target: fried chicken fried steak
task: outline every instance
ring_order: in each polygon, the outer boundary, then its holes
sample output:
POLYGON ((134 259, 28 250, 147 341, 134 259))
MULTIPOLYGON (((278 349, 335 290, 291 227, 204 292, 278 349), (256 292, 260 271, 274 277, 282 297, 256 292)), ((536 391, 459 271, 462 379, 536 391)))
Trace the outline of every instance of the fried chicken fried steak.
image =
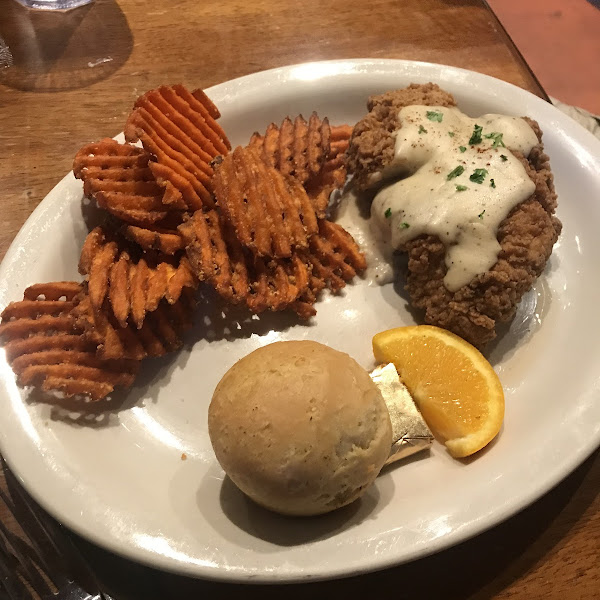
MULTIPOLYGON (((473 135, 459 150, 467 157, 486 148, 504 169, 504 162, 519 160, 532 183, 526 199, 517 203, 499 223, 496 230, 496 238, 499 245, 496 262, 456 289, 447 285, 448 265, 446 258, 453 245, 424 228, 422 233, 418 229, 394 246, 408 255, 407 289, 412 305, 425 311, 424 321, 452 331, 480 348, 496 337, 496 324, 514 318, 518 303, 544 269, 561 230, 561 223, 554 215, 557 203, 548 156, 544 153, 541 131, 536 121, 523 117, 536 137, 527 156, 503 142, 503 136, 493 129, 474 130, 473 135)), ((407 88, 371 97, 368 102, 369 112, 354 128, 348 151, 348 166, 359 189, 365 189, 391 176, 397 178, 398 174, 393 168, 395 159, 396 133, 402 126, 399 110, 416 105, 451 108, 456 106, 455 98, 432 83, 424 85, 413 84, 407 88)), ((452 197, 462 201, 469 189, 478 192, 500 187, 502 182, 490 179, 487 170, 494 166, 474 170, 469 178, 470 161, 456 162, 457 169, 440 174, 447 189, 452 184, 452 197)), ((419 126, 422 141, 433 134, 441 121, 444 108, 426 112, 428 120, 419 126)), ((408 231, 411 223, 401 222, 400 227, 408 231)), ((487 216, 484 209, 478 216, 482 223, 487 216)), ((448 129, 447 135, 454 138, 454 132, 448 129)))

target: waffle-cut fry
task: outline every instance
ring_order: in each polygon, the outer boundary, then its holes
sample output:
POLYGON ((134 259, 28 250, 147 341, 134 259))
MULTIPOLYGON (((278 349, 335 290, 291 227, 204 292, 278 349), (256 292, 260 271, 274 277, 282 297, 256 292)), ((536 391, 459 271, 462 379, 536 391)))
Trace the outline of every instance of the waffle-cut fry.
POLYGON ((329 197, 334 190, 342 187, 347 179, 346 156, 346 151, 348 147, 352 131, 352 127, 348 125, 341 125, 339 126, 331 126, 331 137, 330 150, 323 168, 319 175, 313 179, 305 186, 308 194, 315 206, 315 210, 320 214, 323 214, 329 203, 329 197))
POLYGON ((280 126, 271 123, 264 136, 256 133, 252 136, 249 145, 259 151, 263 160, 283 173, 294 177, 303 184, 318 216, 324 217, 332 191, 343 186, 347 178, 345 154, 353 128, 348 125, 330 126, 327 119, 321 121, 314 112, 307 125, 301 115, 292 122, 288 116, 280 126))
POLYGON ((288 260, 273 260, 266 262, 260 258, 254 258, 253 271, 249 292, 246 301, 248 308, 256 314, 266 310, 279 311, 289 307, 299 296, 302 289, 308 287, 308 272, 306 264, 295 254, 288 260))
POLYGON ((199 145, 207 148, 213 156, 226 153, 232 148, 224 131, 217 122, 220 114, 216 106, 200 88, 190 92, 182 84, 176 84, 172 86, 162 86, 146 93, 136 100, 134 108, 157 109, 157 117, 167 114, 169 118, 169 131, 175 132, 175 127, 187 134, 192 141, 199 145))
POLYGON ((77 294, 81 294, 81 285, 75 282, 53 282, 45 284, 37 284, 26 289, 23 301, 10 303, 3 312, 0 327, 0 337, 4 342, 7 359, 16 375, 19 385, 38 387, 45 391, 58 391, 67 396, 86 396, 95 401, 102 399, 117 387, 126 388, 131 386, 137 373, 139 362, 127 360, 115 361, 103 360, 96 355, 96 344, 84 337, 74 314, 77 294))
POLYGON ((183 240, 177 230, 166 229, 158 227, 150 228, 144 228, 131 225, 123 227, 123 234, 130 240, 136 243, 144 250, 154 250, 167 255, 173 255, 184 248, 183 240))
POLYGON ((345 153, 349 145, 349 141, 353 131, 353 127, 344 123, 343 125, 331 126, 331 136, 330 151, 328 156, 328 160, 341 154, 345 153))
POLYGON ((148 283, 150 276, 150 270, 145 260, 143 258, 138 261, 137 265, 129 270, 130 308, 133 322, 139 330, 142 325, 146 315, 147 305, 147 297, 148 283))
MULTIPOLYGON (((220 118, 221 114, 217 107, 201 88, 199 88, 191 92, 191 95, 200 103, 201 107, 198 107, 201 111, 203 107, 211 118, 215 120, 220 118)), ((214 123, 217 132, 226 145, 228 150, 232 149, 224 132, 218 123, 214 123)), ((180 88, 183 86, 175 86, 180 88)), ((184 93, 185 89, 182 90, 184 93)))
POLYGON ((28 300, 37 300, 42 298, 48 301, 53 301, 62 299, 71 300, 80 292, 80 283, 71 281, 58 281, 51 284, 46 283, 30 285, 24 292, 24 298, 28 300))
POLYGON ((191 93, 181 85, 159 87, 139 97, 125 127, 125 136, 128 141, 141 141, 144 148, 157 159, 149 166, 158 184, 166 188, 170 187, 179 191, 188 209, 196 210, 204 206, 212 207, 211 184, 212 168, 210 163, 216 156, 227 153, 231 147, 225 133, 215 119, 219 113, 215 106, 200 89, 191 93))
POLYGON ((335 293, 339 291, 360 272, 367 268, 366 260, 352 236, 338 224, 323 219, 319 225, 319 234, 312 237, 309 250, 303 257, 310 266, 311 272, 308 290, 304 292, 297 302, 293 304, 292 309, 303 318, 307 318, 316 312, 313 306, 317 299, 320 291, 327 287, 335 293))
POLYGON ((235 304, 245 303, 252 312, 268 310, 276 311, 285 309, 307 290, 310 272, 305 262, 297 254, 288 259, 265 259, 254 256, 242 247, 230 226, 223 222, 215 210, 206 212, 198 211, 187 221, 179 227, 186 244, 186 249, 193 271, 198 278, 211 284, 224 299, 235 304))
POLYGON ((279 127, 271 122, 263 136, 257 132, 253 134, 249 144, 259 152, 264 161, 284 174, 295 178, 303 185, 319 175, 330 152, 330 127, 327 117, 321 121, 316 112, 313 112, 308 122, 300 115, 295 118, 293 122, 289 117, 285 118, 279 127))
POLYGON ((13 337, 8 344, 5 345, 6 356, 9 363, 22 355, 37 353, 44 351, 57 349, 64 350, 83 351, 89 347, 89 343, 82 337, 80 333, 70 333, 72 323, 69 319, 69 326, 64 334, 51 336, 41 335, 21 339, 13 337))
POLYGON ((195 303, 192 290, 184 290, 177 301, 171 305, 162 300, 154 312, 146 315, 140 330, 131 325, 122 328, 106 303, 100 311, 93 308, 88 295, 82 294, 74 311, 77 318, 77 324, 85 330, 85 339, 97 346, 97 355, 104 360, 139 360, 149 357, 157 357, 179 349, 183 343, 182 334, 191 327, 195 303))
MULTIPOLYGON (((108 285, 109 301, 115 316, 121 327, 126 327, 129 314, 131 309, 129 289, 130 280, 129 275, 131 260, 127 252, 122 252, 117 260, 111 267, 107 283, 108 285)), ((91 277, 89 281, 93 281, 91 277)))
POLYGON ((310 288, 297 300, 290 307, 300 318, 307 320, 318 313, 317 312, 314 306, 317 300, 318 292, 314 291, 310 288))
POLYGON ((42 333, 50 329, 55 332, 62 332, 67 333, 71 331, 72 327, 72 320, 67 316, 59 315, 57 316, 43 316, 32 318, 19 318, 15 320, 4 323, 2 329, 2 336, 6 339, 10 340, 22 338, 28 334, 32 334, 38 332, 42 333))
POLYGON ((264 163, 254 149, 238 147, 232 153, 226 156, 216 170, 213 180, 217 203, 224 217, 232 225, 241 244, 259 256, 283 258, 292 256, 293 247, 307 248, 308 238, 317 231, 318 227, 316 214, 309 199, 301 185, 293 179, 283 177, 280 172, 264 163))
POLYGON ((177 256, 161 256, 148 253, 136 260, 128 250, 124 240, 109 234, 102 227, 96 227, 87 237, 83 247, 80 262, 80 273, 88 276, 88 292, 91 305, 96 311, 103 310, 106 298, 119 325, 124 328, 128 325, 129 317, 138 329, 142 327, 146 315, 156 310, 163 297, 170 304, 176 303, 185 288, 196 289, 197 283, 185 254, 177 256))
POLYGON ((8 319, 19 319, 28 318, 33 310, 38 316, 47 315, 53 317, 63 314, 65 305, 64 301, 56 300, 29 300, 25 299, 19 302, 14 302, 7 306, 3 312, 3 318, 8 319))
POLYGON ((166 188, 158 184, 152 171, 151 155, 143 149, 126 144, 121 144, 110 138, 106 138, 96 143, 86 145, 80 149, 74 160, 73 168, 75 176, 84 181, 84 193, 95 199, 99 206, 120 219, 132 224, 151 226, 163 220, 174 211, 179 213, 187 207, 180 192, 171 186, 166 188))
POLYGON ((323 281, 332 291, 337 292, 359 272, 365 271, 367 265, 366 260, 359 247, 352 237, 344 228, 337 224, 323 219, 320 223, 319 235, 312 238, 310 246, 309 259, 313 267, 313 275, 323 281))
POLYGON ((97 227, 88 235, 84 243, 80 257, 79 266, 79 272, 83 275, 89 275, 89 293, 92 305, 98 307, 102 305, 108 291, 109 279, 112 269, 119 252, 119 249, 116 242, 107 240, 104 232, 101 227, 97 227))

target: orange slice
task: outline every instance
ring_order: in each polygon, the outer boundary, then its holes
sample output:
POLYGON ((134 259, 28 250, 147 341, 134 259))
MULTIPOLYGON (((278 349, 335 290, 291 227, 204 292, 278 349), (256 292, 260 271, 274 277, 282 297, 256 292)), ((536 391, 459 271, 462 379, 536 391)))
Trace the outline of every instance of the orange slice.
POLYGON ((442 439, 453 457, 466 457, 478 451, 486 445, 498 434, 504 418, 504 395, 500 380, 490 364, 478 350, 458 336, 440 328, 423 325, 397 328, 379 333, 373 337, 373 350, 377 362, 394 362, 401 378, 411 393, 428 425, 437 437, 442 439))

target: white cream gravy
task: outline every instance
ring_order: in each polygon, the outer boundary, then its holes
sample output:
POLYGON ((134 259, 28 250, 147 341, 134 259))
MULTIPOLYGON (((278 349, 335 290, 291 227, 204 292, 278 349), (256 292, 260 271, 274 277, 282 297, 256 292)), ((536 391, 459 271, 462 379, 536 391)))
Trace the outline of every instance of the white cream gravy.
POLYGON ((335 222, 339 224, 350 233, 359 246, 365 257, 367 264, 367 269, 364 275, 369 286, 382 285, 393 282, 394 278, 393 261, 393 250, 389 236, 382 236, 373 219, 368 216, 370 208, 365 201, 353 188, 344 193, 340 199, 335 211, 335 222))
POLYGON ((497 261, 500 246, 497 240, 497 231, 500 223, 516 205, 530 197, 536 188, 522 164, 509 150, 519 151, 526 157, 538 141, 534 131, 522 118, 490 114, 472 120, 456 108, 421 106, 403 107, 398 114, 401 126, 396 133, 395 158, 386 171, 402 178, 378 192, 371 206, 372 226, 377 226, 384 239, 390 241, 392 250, 422 234, 430 234, 438 237, 447 246, 445 286, 452 292, 467 284, 477 275, 490 269, 497 261), (469 143, 476 125, 482 127, 480 143, 469 143))

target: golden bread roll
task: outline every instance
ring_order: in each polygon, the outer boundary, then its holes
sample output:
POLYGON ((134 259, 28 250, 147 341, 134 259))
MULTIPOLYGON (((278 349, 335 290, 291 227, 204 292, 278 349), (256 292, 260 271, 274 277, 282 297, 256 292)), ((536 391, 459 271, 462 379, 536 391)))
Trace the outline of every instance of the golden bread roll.
POLYGON ((325 513, 350 503, 360 496, 375 479, 389 454, 392 438, 392 431, 388 411, 379 390, 365 370, 348 355, 313 341, 278 342, 259 348, 237 362, 224 376, 217 386, 209 408, 208 424, 210 438, 218 461, 235 484, 258 504, 277 512, 290 515, 312 515, 325 513))

